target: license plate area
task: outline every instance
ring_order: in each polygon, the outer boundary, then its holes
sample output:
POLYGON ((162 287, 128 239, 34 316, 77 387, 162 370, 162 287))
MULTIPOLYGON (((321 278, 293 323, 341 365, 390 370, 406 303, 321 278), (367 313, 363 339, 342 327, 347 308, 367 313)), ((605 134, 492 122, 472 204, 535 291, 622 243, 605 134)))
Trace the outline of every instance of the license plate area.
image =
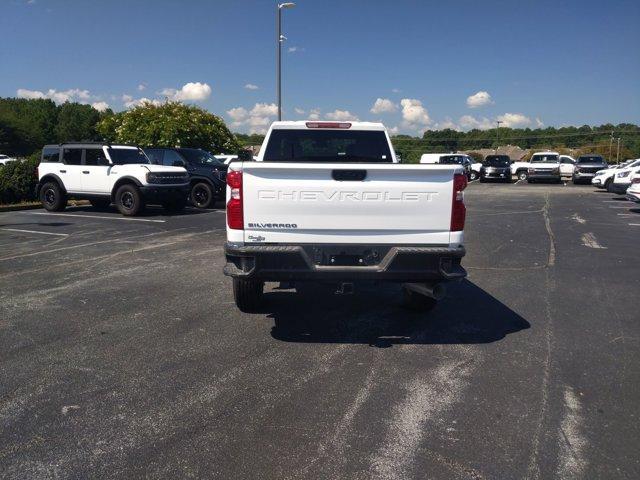
POLYGON ((370 246, 364 247, 360 246, 340 245, 335 246, 315 246, 305 250, 316 266, 339 267, 367 267, 379 265, 389 250, 389 246, 370 246))

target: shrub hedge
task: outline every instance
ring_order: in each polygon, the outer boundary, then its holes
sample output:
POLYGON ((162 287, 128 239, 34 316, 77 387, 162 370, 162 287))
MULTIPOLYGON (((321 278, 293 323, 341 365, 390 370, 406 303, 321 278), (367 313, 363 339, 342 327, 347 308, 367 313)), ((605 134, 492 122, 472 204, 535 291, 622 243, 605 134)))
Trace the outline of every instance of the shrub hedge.
POLYGON ((7 204, 36 200, 35 193, 35 188, 38 180, 37 175, 37 169, 40 159, 40 153, 38 152, 23 160, 9 163, 0 167, 0 203, 7 204))

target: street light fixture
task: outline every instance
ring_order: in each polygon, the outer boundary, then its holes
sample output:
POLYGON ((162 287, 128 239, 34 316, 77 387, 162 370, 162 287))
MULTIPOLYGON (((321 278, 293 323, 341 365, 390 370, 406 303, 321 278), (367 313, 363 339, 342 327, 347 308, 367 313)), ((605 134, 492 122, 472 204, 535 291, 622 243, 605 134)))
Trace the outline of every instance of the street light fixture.
POLYGON ((282 9, 286 9, 295 7, 295 2, 286 2, 277 4, 277 95, 278 117, 279 122, 282 118, 281 93, 281 49, 283 41, 287 38, 281 33, 281 15, 282 9))

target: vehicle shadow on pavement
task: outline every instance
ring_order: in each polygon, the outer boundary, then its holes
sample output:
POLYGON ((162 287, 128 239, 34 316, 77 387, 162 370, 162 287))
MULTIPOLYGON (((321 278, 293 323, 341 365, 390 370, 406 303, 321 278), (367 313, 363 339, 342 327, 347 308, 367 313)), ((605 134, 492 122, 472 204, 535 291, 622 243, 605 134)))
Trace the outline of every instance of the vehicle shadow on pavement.
POLYGON ((399 344, 479 344, 499 341, 509 334, 530 328, 530 323, 490 294, 468 280, 450 286, 448 296, 429 312, 419 312, 408 310, 402 306, 400 288, 396 286, 372 288, 350 296, 319 295, 315 298, 291 292, 274 292, 265 294, 265 304, 263 311, 275 322, 271 333, 274 339, 289 342, 316 343, 341 343, 364 344, 384 348, 399 344))
POLYGON ((64 222, 22 222, 18 223, 12 223, 0 224, 0 227, 21 226, 32 226, 57 227, 61 227, 70 225, 74 225, 72 223, 64 222))
MULTIPOLYGON (((152 205, 146 207, 143 211, 133 218, 158 217, 163 217, 186 216, 204 214, 217 210, 221 210, 221 208, 201 209, 189 206, 187 206, 184 210, 175 212, 165 210, 159 206, 152 205)), ((115 206, 112 205, 107 207, 89 206, 91 207, 66 207, 65 212, 73 213, 77 212, 96 213, 107 213, 117 215, 121 215, 115 206)))

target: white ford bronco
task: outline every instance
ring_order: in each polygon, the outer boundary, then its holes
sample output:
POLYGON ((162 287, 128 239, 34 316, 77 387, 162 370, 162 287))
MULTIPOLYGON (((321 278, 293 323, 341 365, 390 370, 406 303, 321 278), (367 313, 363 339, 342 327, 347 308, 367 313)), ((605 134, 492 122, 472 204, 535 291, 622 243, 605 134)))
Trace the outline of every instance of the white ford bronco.
POLYGON ((36 188, 36 194, 41 201, 44 208, 50 211, 60 211, 65 209, 69 197, 89 200, 93 206, 105 207, 113 203, 123 215, 135 215, 142 211, 147 203, 161 204, 167 210, 177 211, 184 208, 189 190, 189 176, 184 167, 165 166, 152 164, 141 149, 135 146, 113 145, 102 143, 67 143, 58 145, 48 145, 43 148, 41 160, 38 169, 39 181, 36 188))
POLYGON ((399 164, 385 127, 381 123, 303 121, 273 123, 265 138, 259 155, 255 161, 245 154, 237 161, 230 164, 227 177, 227 233, 225 274, 232 277, 235 302, 242 311, 256 310, 262 298, 264 282, 272 281, 293 284, 297 290, 313 291, 317 283, 331 285, 339 293, 350 293, 358 281, 384 281, 404 283, 405 300, 413 307, 431 308, 444 293, 442 284, 446 281, 463 278, 466 274, 460 263, 464 255, 463 236, 465 209, 463 194, 467 181, 462 165, 399 164))

